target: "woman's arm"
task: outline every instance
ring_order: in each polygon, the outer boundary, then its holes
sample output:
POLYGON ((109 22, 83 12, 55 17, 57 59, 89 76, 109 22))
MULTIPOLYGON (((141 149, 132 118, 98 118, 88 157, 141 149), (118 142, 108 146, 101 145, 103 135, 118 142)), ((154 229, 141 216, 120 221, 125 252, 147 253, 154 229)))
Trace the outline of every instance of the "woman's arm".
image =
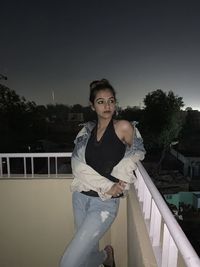
POLYGON ((71 160, 72 166, 72 171, 73 175, 76 180, 75 184, 77 180, 86 185, 89 190, 93 190, 97 192, 99 195, 105 199, 107 198, 111 198, 113 196, 117 196, 117 195, 122 193, 126 184, 119 182, 120 183, 115 183, 106 178, 106 177, 102 176, 91 167, 85 163, 80 161, 77 157, 72 157, 72 162, 71 160))
POLYGON ((129 122, 124 120, 122 120, 117 122, 116 132, 123 142, 127 144, 125 155, 121 161, 113 168, 111 175, 123 181, 128 183, 132 183, 134 182, 136 178, 133 172, 137 167, 137 162, 144 159, 144 156, 146 152, 143 145, 143 140, 137 128, 129 122))
POLYGON ((133 125, 129 122, 125 120, 120 120, 116 122, 116 132, 118 136, 126 145, 131 146, 133 144, 134 134, 134 130, 135 130, 133 125))
POLYGON ((78 157, 72 157, 71 162, 73 177, 81 181, 86 185, 88 186, 90 190, 94 190, 98 192, 105 192, 109 190, 112 186, 115 183, 106 178, 107 177, 102 176, 86 163, 81 161, 78 157))

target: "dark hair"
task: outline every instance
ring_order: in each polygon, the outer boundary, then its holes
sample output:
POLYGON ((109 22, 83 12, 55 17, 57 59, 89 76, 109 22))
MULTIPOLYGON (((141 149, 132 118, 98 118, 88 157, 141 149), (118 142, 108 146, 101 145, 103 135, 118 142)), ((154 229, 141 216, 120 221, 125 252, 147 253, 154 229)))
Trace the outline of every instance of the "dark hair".
POLYGON ((114 89, 107 79, 102 79, 100 80, 96 80, 90 83, 90 95, 89 99, 92 104, 94 104, 94 101, 97 93, 101 90, 106 90, 106 89, 110 90, 113 95, 115 100, 116 100, 116 93, 114 89))

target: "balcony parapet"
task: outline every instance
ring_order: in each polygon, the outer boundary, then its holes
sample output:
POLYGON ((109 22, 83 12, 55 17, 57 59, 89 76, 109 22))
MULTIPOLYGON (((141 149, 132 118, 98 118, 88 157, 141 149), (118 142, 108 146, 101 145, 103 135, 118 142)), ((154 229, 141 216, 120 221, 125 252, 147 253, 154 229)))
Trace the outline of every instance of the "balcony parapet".
MULTIPOLYGON (((200 259, 176 220, 159 192, 141 163, 139 161, 136 173, 137 180, 134 185, 136 190, 143 217, 155 257, 156 258, 157 266, 162 267, 176 267, 180 266, 195 267, 200 267, 200 259)), ((0 156, 0 179, 6 180, 15 179, 22 177, 25 179, 31 179, 44 177, 51 178, 51 177, 58 178, 72 178, 71 174, 65 175, 67 174, 60 171, 66 163, 66 162, 59 164, 59 159, 70 159, 72 153, 22 153, 8 154, 2 153, 0 156), (41 158, 46 159, 46 172, 38 173, 35 172, 36 164, 36 159, 41 158), (12 168, 14 158, 20 160, 22 165, 21 170, 22 170, 21 174, 13 173, 12 168)), ((132 256, 129 254, 128 258, 132 256)), ((130 252, 131 248, 128 249, 130 252)))

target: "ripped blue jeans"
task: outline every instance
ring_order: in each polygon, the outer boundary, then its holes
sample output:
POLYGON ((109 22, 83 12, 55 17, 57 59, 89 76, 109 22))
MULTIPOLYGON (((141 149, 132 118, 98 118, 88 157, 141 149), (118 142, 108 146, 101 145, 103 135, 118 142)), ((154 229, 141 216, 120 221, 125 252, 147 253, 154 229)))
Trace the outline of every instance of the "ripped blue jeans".
POLYGON ((105 233, 110 227, 114 220, 117 214, 119 205, 119 198, 115 198, 103 201, 98 197, 94 197, 88 196, 78 192, 73 192, 72 198, 74 215, 75 225, 76 231, 74 237, 66 249, 60 263, 60 267, 97 267, 103 263, 106 258, 105 250, 99 251, 99 241, 105 233))

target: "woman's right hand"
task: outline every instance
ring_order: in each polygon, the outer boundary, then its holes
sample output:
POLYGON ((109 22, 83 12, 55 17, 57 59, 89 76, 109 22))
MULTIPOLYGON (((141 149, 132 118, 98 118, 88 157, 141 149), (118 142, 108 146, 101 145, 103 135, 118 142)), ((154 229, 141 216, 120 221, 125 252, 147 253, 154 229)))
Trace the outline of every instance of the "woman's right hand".
POLYGON ((119 183, 115 183, 110 189, 110 190, 106 192, 108 194, 114 196, 112 197, 116 197, 123 193, 124 189, 126 184, 125 183, 120 181, 119 183))

